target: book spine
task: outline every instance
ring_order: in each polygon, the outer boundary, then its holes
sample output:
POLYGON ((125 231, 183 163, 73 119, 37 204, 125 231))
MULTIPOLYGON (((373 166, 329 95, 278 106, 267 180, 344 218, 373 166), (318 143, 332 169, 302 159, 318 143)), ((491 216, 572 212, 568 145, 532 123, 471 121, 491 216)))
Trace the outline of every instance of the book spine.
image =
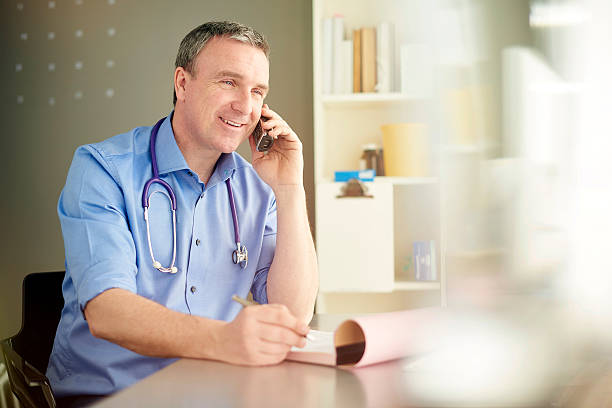
POLYGON ((377 77, 376 92, 391 92, 393 88, 393 28, 390 22, 382 22, 377 26, 376 35, 376 69, 377 77))
POLYGON ((353 31, 353 93, 361 93, 361 83, 362 79, 361 74, 361 30, 357 29, 353 31))
POLYGON ((353 85, 353 40, 344 40, 342 43, 342 49, 343 79, 343 93, 352 93, 353 85))
POLYGON ((339 94, 343 93, 344 87, 344 81, 342 77, 344 73, 342 61, 342 42, 344 38, 344 17, 337 15, 333 17, 333 69, 332 90, 332 94, 339 94))
POLYGON ((322 48, 323 53, 322 58, 322 69, 323 73, 322 84, 322 94, 332 94, 332 81, 333 59, 333 18, 324 18, 323 21, 322 48))
POLYGON ((361 86, 362 92, 375 92, 376 80, 376 32, 375 28, 361 28, 361 37, 362 48, 361 57, 362 65, 361 63, 362 82, 361 86))

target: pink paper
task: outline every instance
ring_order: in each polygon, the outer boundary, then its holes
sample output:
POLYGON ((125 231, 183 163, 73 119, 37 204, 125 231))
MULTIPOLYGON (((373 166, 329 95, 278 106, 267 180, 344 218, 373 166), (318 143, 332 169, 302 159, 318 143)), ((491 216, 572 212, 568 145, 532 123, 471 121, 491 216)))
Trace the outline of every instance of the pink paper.
POLYGON ((439 309, 435 308, 428 308, 379 314, 360 317, 351 320, 357 323, 364 333, 366 346, 364 353, 360 361, 353 366, 358 367, 422 353, 430 350, 433 343, 431 336, 431 329, 438 317, 439 309))
MULTIPOLYGON (((428 308, 370 315, 359 317, 345 321, 339 325, 334 334, 334 342, 336 347, 357 343, 361 341, 365 341, 365 348, 361 357, 356 363, 343 365, 343 367, 358 367, 423 353, 432 349, 437 339, 436 327, 438 328, 442 313, 441 308, 428 308)), ((330 351, 329 353, 317 352, 290 352, 286 359, 295 361, 326 365, 336 365, 336 352, 330 351)))

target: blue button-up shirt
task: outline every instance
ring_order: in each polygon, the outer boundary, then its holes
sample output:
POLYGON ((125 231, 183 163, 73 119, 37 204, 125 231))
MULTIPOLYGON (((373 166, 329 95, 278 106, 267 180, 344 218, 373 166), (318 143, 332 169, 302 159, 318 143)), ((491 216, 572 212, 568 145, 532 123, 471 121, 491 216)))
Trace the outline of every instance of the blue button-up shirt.
MULTIPOLYGON (((230 299, 234 293, 246 297, 250 290, 257 302, 267 303, 266 282, 276 243, 276 203, 271 189, 258 176, 250 164, 237 154, 222 154, 206 186, 189 168, 175 140, 169 115, 160 126, 156 143, 156 153, 160 177, 172 186, 177 200, 176 274, 162 273, 152 266, 141 199, 144 184, 153 176, 149 145, 152 127, 141 127, 99 143, 78 147, 57 205, 65 244, 66 276, 63 285, 64 305, 47 371, 54 392, 59 396, 79 394, 108 394, 119 390, 151 374, 175 360, 143 356, 110 342, 92 336, 82 312, 88 301, 109 288, 123 288, 179 312, 228 321, 233 320, 242 307, 230 299), (225 181, 229 177, 233 191, 239 223, 241 243, 249 250, 249 261, 246 270, 232 262, 232 253, 236 247, 230 203, 225 181)), ((172 258, 172 221, 169 200, 164 194, 151 194, 149 212, 151 243, 155 257, 164 266, 169 266, 172 258)), ((149 191, 162 191, 163 187, 154 183, 149 191)))

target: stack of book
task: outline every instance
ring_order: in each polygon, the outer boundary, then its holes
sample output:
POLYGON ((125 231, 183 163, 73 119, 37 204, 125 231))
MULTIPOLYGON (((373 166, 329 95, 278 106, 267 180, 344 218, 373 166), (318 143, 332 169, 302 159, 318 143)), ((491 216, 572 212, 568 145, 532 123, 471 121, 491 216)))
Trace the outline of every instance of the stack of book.
POLYGON ((322 42, 323 94, 339 94, 369 92, 390 92, 394 91, 393 78, 394 33, 393 26, 388 22, 383 22, 374 27, 366 27, 355 29, 347 36, 345 34, 344 17, 339 14, 332 17, 323 19, 322 42))

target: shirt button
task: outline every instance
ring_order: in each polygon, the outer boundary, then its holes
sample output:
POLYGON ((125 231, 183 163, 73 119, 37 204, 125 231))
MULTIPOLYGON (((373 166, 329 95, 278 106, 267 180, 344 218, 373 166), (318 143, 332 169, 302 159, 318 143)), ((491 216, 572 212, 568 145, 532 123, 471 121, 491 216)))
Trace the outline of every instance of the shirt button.
POLYGON ((199 246, 201 241, 198 239, 196 239, 196 245, 199 246))
POLYGON ((195 293, 197 289, 196 288, 195 286, 191 286, 190 291, 192 292, 190 293, 195 293))

